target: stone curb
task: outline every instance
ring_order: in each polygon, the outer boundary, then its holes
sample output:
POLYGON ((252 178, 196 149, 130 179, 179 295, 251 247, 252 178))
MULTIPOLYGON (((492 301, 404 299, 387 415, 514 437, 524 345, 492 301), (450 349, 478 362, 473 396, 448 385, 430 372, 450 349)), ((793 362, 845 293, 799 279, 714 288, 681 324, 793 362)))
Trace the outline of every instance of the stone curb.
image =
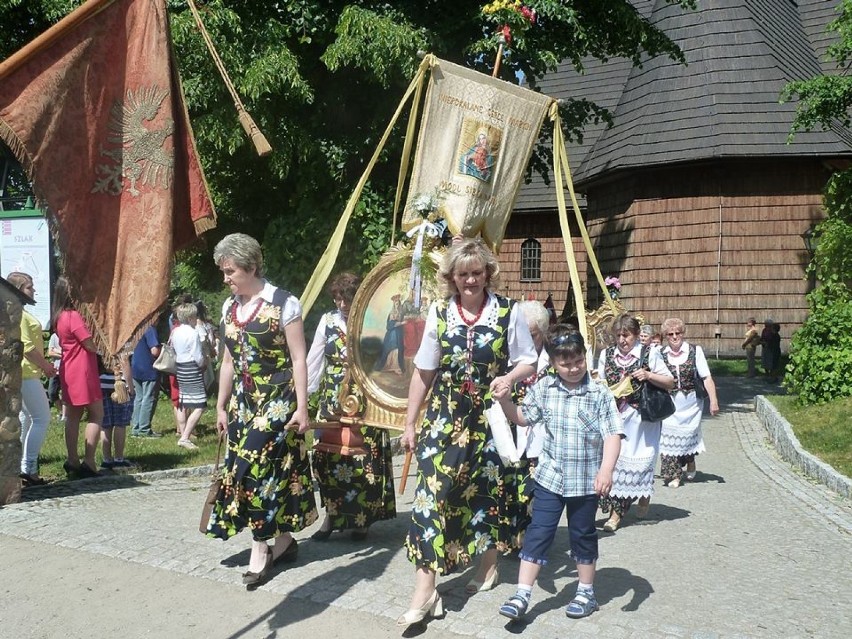
POLYGON ((822 461, 802 448, 789 423, 778 411, 773 404, 762 395, 756 395, 755 400, 755 406, 757 417, 767 431, 774 446, 782 458, 796 467, 810 477, 824 484, 840 495, 848 499, 852 499, 852 479, 841 474, 831 466, 822 461))

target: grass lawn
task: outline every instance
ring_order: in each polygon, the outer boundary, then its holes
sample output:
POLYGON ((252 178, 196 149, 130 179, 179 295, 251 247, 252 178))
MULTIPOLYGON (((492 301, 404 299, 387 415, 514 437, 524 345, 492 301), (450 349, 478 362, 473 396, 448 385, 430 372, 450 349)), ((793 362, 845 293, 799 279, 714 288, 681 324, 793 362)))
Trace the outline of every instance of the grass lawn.
POLYGON ((794 432, 805 449, 818 457, 847 477, 852 477, 852 433, 849 427, 849 417, 852 413, 852 397, 842 398, 826 404, 804 407, 797 406, 793 396, 768 396, 768 398, 791 425, 794 432))
MULTIPOLYGON (((129 427, 124 456, 136 464, 132 471, 147 471, 196 466, 213 463, 216 457, 217 439, 215 432, 215 400, 211 399, 195 431, 195 442, 199 448, 193 452, 177 446, 176 425, 170 400, 161 394, 156 409, 153 425, 155 432, 162 433, 163 438, 134 438, 129 436, 129 427)), ((56 407, 52 412, 52 417, 47 436, 39 458, 41 476, 49 480, 62 480, 66 478, 62 466, 66 458, 66 452, 64 440, 64 423, 59 420, 56 407)), ((83 430, 81 425, 78 449, 82 455, 84 445, 83 430)), ((96 457, 99 464, 102 458, 100 444, 96 457)))

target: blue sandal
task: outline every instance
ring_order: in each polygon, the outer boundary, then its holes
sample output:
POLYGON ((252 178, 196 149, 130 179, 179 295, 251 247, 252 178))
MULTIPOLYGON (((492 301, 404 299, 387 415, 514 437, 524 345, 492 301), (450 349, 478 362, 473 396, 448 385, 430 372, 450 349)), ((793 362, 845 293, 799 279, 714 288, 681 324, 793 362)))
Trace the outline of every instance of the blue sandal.
POLYGON ((574 618, 583 618, 588 616, 599 609, 599 607, 594 594, 580 591, 576 594, 574 598, 567 606, 565 610, 566 617, 574 618))
POLYGON ((499 609, 499 614, 513 620, 519 620, 526 614, 529 604, 528 600, 519 595, 515 594, 506 601, 499 609))

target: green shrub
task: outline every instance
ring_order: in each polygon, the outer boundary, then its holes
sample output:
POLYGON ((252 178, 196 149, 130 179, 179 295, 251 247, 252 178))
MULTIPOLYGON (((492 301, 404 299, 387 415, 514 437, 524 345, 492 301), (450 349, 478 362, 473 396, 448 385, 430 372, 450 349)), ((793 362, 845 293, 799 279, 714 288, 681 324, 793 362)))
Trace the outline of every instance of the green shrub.
POLYGON ((802 327, 793 335, 784 384, 790 393, 798 396, 798 404, 803 405, 821 404, 837 398, 852 396, 852 297, 848 288, 842 284, 819 286, 808 297, 810 312, 802 327))

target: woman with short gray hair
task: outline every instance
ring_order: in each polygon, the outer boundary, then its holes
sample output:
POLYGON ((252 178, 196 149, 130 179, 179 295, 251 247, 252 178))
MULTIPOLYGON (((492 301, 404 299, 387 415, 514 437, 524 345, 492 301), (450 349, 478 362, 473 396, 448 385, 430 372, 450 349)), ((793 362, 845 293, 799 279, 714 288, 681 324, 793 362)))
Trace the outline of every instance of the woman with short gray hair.
POLYGON ((304 434, 309 429, 308 412, 306 347, 303 328, 301 304, 296 296, 264 280, 261 275, 263 261, 259 243, 248 235, 234 234, 224 238, 214 249, 214 258, 231 293, 223 304, 220 334, 225 347, 220 366, 216 426, 221 436, 227 434, 227 454, 222 471, 222 486, 217 495, 206 529, 207 536, 228 540, 247 527, 251 532, 252 542, 248 568, 241 579, 248 589, 254 589, 269 580, 273 563, 295 561, 299 547, 292 535, 316 522, 317 510, 304 434))

